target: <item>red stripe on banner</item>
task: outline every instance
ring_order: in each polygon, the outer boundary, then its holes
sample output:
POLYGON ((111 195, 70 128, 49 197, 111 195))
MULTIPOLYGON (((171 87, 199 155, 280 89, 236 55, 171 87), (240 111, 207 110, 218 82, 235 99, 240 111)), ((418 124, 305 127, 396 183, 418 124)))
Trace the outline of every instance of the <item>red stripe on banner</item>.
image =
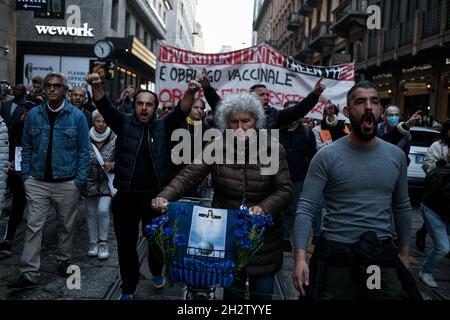
POLYGON ((158 56, 158 61, 166 63, 190 65, 229 65, 252 64, 266 64, 279 67, 286 67, 286 60, 287 56, 265 45, 261 45, 236 51, 224 53, 212 54, 206 54, 188 51, 181 49, 165 45, 160 45, 158 56))

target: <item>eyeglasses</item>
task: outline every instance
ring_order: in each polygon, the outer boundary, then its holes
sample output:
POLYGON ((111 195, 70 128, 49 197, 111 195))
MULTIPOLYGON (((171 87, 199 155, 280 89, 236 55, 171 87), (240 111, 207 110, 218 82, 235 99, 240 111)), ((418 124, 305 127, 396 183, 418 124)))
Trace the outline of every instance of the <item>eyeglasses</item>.
POLYGON ((49 83, 45 84, 45 89, 47 89, 47 90, 52 88, 56 90, 58 90, 64 87, 64 85, 62 84, 57 83, 51 84, 52 83, 49 83))
POLYGON ((167 107, 163 106, 162 109, 163 111, 167 110, 170 111, 174 108, 171 107, 167 107))

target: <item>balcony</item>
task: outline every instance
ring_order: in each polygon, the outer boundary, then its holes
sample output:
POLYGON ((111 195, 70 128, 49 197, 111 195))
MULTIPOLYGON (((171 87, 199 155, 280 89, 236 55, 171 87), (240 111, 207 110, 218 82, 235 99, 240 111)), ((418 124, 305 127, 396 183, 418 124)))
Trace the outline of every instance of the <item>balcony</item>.
POLYGON ((433 8, 428 11, 424 12, 423 19, 423 23, 422 38, 426 38, 434 35, 439 34, 441 21, 441 6, 438 6, 433 8))
POLYGON ((295 56, 295 59, 302 61, 309 60, 307 59, 312 59, 314 52, 309 46, 309 39, 307 38, 303 38, 301 41, 300 49, 299 50, 295 56))
POLYGON ((320 22, 315 28, 311 30, 311 39, 310 44, 309 46, 314 50, 318 52, 319 52, 325 47, 333 47, 336 36, 330 31, 331 22, 320 22))
POLYGON ((347 37, 350 31, 350 30, 354 30, 365 29, 367 20, 369 16, 367 12, 367 1, 359 0, 344 0, 334 11, 334 23, 331 28, 336 34, 342 37, 347 37))
POLYGON ((300 4, 299 14, 305 16, 310 16, 313 11, 314 8, 319 6, 317 5, 321 4, 321 1, 323 0, 302 0, 300 4))
POLYGON ((292 31, 294 31, 298 30, 302 22, 302 20, 297 12, 293 12, 289 15, 288 19, 287 30, 292 31))

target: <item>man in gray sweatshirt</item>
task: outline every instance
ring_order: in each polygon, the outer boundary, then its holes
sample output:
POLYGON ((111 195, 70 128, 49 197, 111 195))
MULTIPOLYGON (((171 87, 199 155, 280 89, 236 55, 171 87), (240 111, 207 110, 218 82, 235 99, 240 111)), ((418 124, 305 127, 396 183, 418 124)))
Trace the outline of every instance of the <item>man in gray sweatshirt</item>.
POLYGON ((313 299, 399 299, 405 298, 416 289, 408 290, 397 274, 399 267, 406 274, 406 278, 414 283, 407 270, 409 257, 409 245, 411 226, 411 208, 408 195, 406 158, 400 149, 376 137, 377 122, 383 111, 376 87, 369 82, 365 81, 357 84, 347 93, 347 105, 343 110, 345 115, 350 118, 352 128, 350 134, 336 141, 331 145, 319 151, 311 163, 296 214, 295 227, 295 255, 294 284, 302 295, 306 294, 305 287, 313 299), (322 193, 326 201, 326 213, 323 219, 323 233, 308 267, 305 256, 312 221, 319 205, 322 193), (368 278, 374 273, 366 270, 379 271, 380 279, 374 278, 373 286, 369 286, 368 278), (397 235, 399 248, 394 247, 392 240, 397 235), (380 269, 366 269, 374 265, 380 269))

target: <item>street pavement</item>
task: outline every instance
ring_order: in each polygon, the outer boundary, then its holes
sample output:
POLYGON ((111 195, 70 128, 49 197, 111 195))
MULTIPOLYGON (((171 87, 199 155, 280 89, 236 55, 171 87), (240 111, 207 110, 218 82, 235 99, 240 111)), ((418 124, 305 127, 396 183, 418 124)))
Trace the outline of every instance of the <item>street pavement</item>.
MULTIPOLYGON (((81 289, 68 289, 67 279, 60 276, 56 271, 57 267, 56 260, 54 256, 56 247, 56 219, 51 214, 44 233, 41 274, 38 285, 35 289, 17 293, 12 293, 6 288, 7 284, 16 279, 19 275, 18 266, 22 245, 24 225, 20 226, 13 248, 13 255, 9 258, 0 258, 0 300, 116 300, 120 294, 120 280, 116 244, 112 224, 109 236, 110 254, 109 259, 103 261, 85 256, 88 249, 87 232, 84 206, 80 204, 80 212, 77 219, 72 264, 78 266, 81 271, 81 289)), ((141 261, 141 279, 138 286, 136 296, 136 300, 184 300, 185 290, 179 286, 167 286, 162 289, 155 289, 152 285, 152 276, 148 270, 146 254, 147 245, 144 239, 138 245, 141 261)), ((418 286, 426 300, 450 300, 450 259, 444 258, 437 269, 434 275, 439 287, 438 289, 430 289, 417 280, 418 286)), ((293 261, 293 253, 285 253, 283 269, 276 275, 274 300, 298 300, 298 294, 292 283, 293 261)), ((416 279, 426 253, 432 247, 432 240, 427 236, 427 247, 425 253, 419 252, 415 246, 415 232, 422 224, 422 218, 418 208, 413 209, 413 228, 411 240, 411 272, 416 279)), ((221 299, 223 291, 219 288, 216 292, 216 299, 221 299)), ((0 221, 0 231, 4 226, 6 221, 4 216, 0 221)), ((309 256, 313 249, 313 245, 308 248, 309 256)))

